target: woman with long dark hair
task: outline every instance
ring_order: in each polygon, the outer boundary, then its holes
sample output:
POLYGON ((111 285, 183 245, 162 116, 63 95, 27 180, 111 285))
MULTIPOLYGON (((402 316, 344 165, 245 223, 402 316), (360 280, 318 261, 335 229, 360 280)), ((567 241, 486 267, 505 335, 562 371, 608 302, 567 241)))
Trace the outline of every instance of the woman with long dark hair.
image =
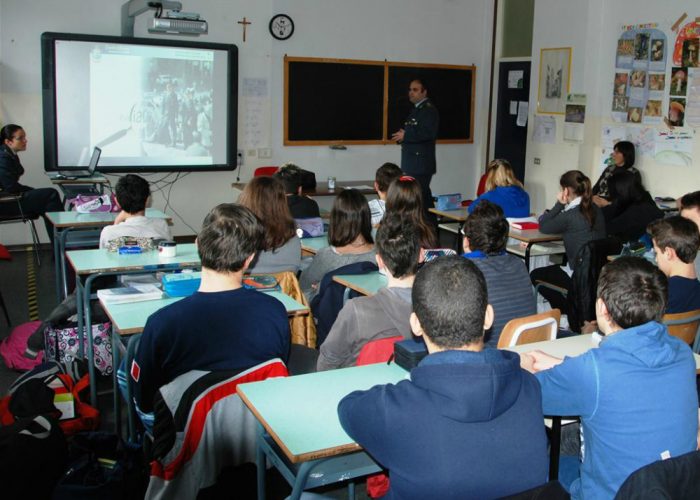
MULTIPOLYGON (((533 270, 530 274, 533 283, 543 281, 560 287, 567 290, 571 296, 573 267, 580 248, 590 241, 605 237, 605 223, 601 209, 593 203, 592 198, 590 179, 578 170, 571 170, 562 175, 560 179, 560 190, 557 196, 557 200, 552 209, 544 213, 540 219, 540 232, 555 234, 561 234, 564 243, 568 264, 564 266, 553 265, 533 270)), ((569 314, 570 309, 567 300, 561 293, 545 288, 540 288, 540 292, 550 303, 552 307, 560 309, 563 314, 569 314)))
POLYGON ((628 141, 620 141, 615 144, 613 152, 611 156, 612 163, 605 169, 592 189, 593 201, 596 205, 602 208, 610 204, 614 201, 614 194, 610 192, 609 185, 610 178, 616 173, 627 171, 637 176, 641 184, 641 176, 637 168, 634 167, 635 159, 635 147, 633 143, 628 141))
POLYGON ((300 285, 310 302, 318 291, 318 286, 323 277, 329 272, 349 264, 365 261, 375 263, 375 256, 374 241, 372 237, 371 217, 369 208, 366 198, 358 191, 354 189, 345 189, 339 193, 335 200, 331 211, 328 238, 330 246, 319 250, 309 267, 301 273, 300 285))
POLYGON ((611 196, 615 201, 611 204, 603 208, 607 235, 616 237, 622 242, 635 241, 645 234, 648 224, 655 220, 663 218, 663 212, 658 207, 647 190, 643 186, 639 177, 631 172, 624 170, 613 175, 608 183, 611 196))
POLYGON ((412 176, 402 176, 392 182, 388 188, 385 207, 386 207, 386 214, 400 214, 401 217, 410 219, 418 233, 420 245, 422 249, 428 249, 437 248, 438 242, 434 228, 426 221, 424 214, 422 190, 420 185, 412 176))
POLYGON ((285 271, 297 272, 300 268, 301 254, 301 243, 296 233, 295 224, 287 204, 284 185, 279 179, 267 176, 255 177, 248 182, 237 202, 249 209, 258 217, 265 229, 265 235, 263 246, 249 270, 253 273, 273 273, 285 271))
POLYGON ((62 211, 63 207, 58 192, 52 188, 33 188, 19 183, 19 179, 26 172, 20 162, 18 154, 27 149, 27 137, 23 128, 15 124, 9 124, 0 129, 0 193, 12 194, 21 196, 19 203, 0 203, 0 215, 17 215, 21 213, 30 218, 43 217, 49 238, 53 241, 53 226, 45 216, 45 212, 62 211))

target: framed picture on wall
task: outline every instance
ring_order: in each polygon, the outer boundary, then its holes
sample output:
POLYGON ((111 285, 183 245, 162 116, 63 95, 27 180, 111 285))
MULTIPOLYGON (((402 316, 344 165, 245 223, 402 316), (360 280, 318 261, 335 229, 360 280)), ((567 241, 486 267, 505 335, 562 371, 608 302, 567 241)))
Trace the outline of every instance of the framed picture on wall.
POLYGON ((540 54, 540 65, 538 89, 538 93, 537 112, 548 114, 564 114, 566 99, 570 89, 571 47, 565 47, 563 48, 553 48, 541 49, 540 54))

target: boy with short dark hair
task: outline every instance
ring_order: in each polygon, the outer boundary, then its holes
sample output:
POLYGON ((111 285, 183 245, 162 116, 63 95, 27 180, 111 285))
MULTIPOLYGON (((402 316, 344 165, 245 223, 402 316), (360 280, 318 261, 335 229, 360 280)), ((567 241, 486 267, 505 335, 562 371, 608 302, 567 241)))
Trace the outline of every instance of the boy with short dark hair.
POLYGON ((100 248, 106 248, 109 241, 121 237, 143 237, 168 240, 172 239, 170 228, 164 219, 156 218, 148 218, 145 214, 146 208, 149 203, 151 194, 148 181, 137 175, 129 174, 120 178, 116 185, 115 190, 116 199, 121 211, 117 216, 113 225, 107 226, 102 230, 100 237, 100 248))
POLYGON ((547 455, 539 386, 534 377, 520 368, 518 355, 506 350, 484 349, 483 334, 493 321, 493 310, 487 302, 486 285, 482 274, 472 262, 457 256, 439 258, 424 265, 416 276, 412 291, 413 311, 410 321, 413 333, 424 338, 429 354, 411 371, 410 378, 395 385, 376 386, 368 391, 356 391, 342 399, 337 410, 342 426, 376 461, 389 470, 390 490, 385 498, 417 498, 464 499, 498 498, 530 489, 546 482, 547 455))
POLYGON ((494 324, 486 336, 487 346, 496 348, 501 332, 506 323, 513 319, 537 314, 536 300, 530 278, 523 260, 506 252, 506 245, 508 240, 509 226, 501 207, 487 200, 482 200, 468 217, 463 228, 464 240, 463 239, 464 257, 469 259, 482 271, 487 284, 489 303, 493 306, 495 314, 494 324))
MULTIPOLYGON (((700 232, 700 191, 695 191, 684 195, 679 201, 678 203, 681 216, 694 222, 700 232)), ((696 271, 696 276, 700 278, 700 256, 697 256, 694 263, 696 271)))
POLYGON ((244 370, 271 359, 280 358, 286 363, 290 347, 289 324, 285 308, 277 299, 260 292, 243 288, 241 278, 262 245, 264 229, 254 214, 244 207, 234 204, 221 204, 213 209, 206 217, 196 242, 202 266, 202 276, 200 288, 195 294, 163 308, 151 315, 146 323, 130 373, 135 383, 135 398, 140 410, 147 413, 153 410, 153 398, 157 390, 180 375, 193 370, 244 370))
POLYGON ((695 450, 697 446, 698 402, 695 384, 695 361, 691 350, 680 339, 670 336, 666 327, 660 321, 666 306, 667 280, 663 273, 651 263, 638 257, 622 257, 604 266, 598 282, 596 308, 597 326, 604 337, 599 346, 577 357, 560 359, 538 351, 523 354, 520 361, 523 367, 534 372, 542 387, 544 413, 550 415, 577 415, 581 417, 585 450, 580 475, 569 488, 573 499, 612 499, 621 485, 630 474, 644 465, 668 457, 675 457, 695 450))
POLYGON ((387 162, 378 168, 375 175, 374 189, 377 193, 378 198, 369 201, 369 205, 371 214, 371 220, 372 226, 377 226, 381 221, 385 212, 385 202, 388 189, 391 183, 403 175, 401 169, 394 163, 387 162))
POLYGON ((700 244, 700 234, 694 222, 681 216, 674 216, 652 222, 648 227, 654 247, 658 267, 668 278, 668 300, 666 313, 680 313, 700 309, 700 282, 697 277, 694 264, 700 244))
POLYGON ((377 264, 380 270, 384 270, 388 280, 387 287, 381 289, 374 296, 360 297, 348 301, 340 312, 324 342, 321 344, 317 367, 319 371, 355 365, 361 349, 370 341, 402 335, 405 338, 411 338, 409 319, 411 312, 411 289, 420 257, 420 246, 415 226, 409 220, 403 220, 398 216, 392 216, 382 222, 376 235, 377 264))
POLYGON ((301 169, 297 166, 291 163, 286 163, 280 167, 278 171, 273 176, 281 180, 285 187, 285 192, 287 196, 287 202, 293 218, 300 219, 320 217, 320 211, 317 202, 307 196, 302 195, 301 169))

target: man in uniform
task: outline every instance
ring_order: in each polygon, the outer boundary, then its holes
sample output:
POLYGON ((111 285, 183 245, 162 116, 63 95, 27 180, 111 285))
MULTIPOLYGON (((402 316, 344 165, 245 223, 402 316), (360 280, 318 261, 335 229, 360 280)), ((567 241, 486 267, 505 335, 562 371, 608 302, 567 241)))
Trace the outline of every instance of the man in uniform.
POLYGON ((392 134, 392 140, 396 141, 402 145, 401 167, 404 173, 415 178, 421 186, 425 210, 433 206, 432 194, 430 188, 430 181, 436 171, 435 144, 438 132, 439 116, 437 109, 427 96, 427 89, 423 81, 417 79, 410 82, 408 96, 410 101, 414 106, 404 124, 404 128, 392 134))

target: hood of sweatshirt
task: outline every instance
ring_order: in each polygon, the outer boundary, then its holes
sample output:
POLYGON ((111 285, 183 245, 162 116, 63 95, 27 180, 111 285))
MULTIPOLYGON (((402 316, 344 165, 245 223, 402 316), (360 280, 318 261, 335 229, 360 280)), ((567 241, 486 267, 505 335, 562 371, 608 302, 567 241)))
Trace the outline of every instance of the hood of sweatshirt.
POLYGON ((414 384, 427 392, 434 405, 445 417, 461 422, 484 422, 494 419, 512 407, 520 394, 524 376, 529 375, 520 368, 520 358, 518 354, 508 351, 488 348, 480 352, 458 351, 445 351, 431 354, 422 360, 418 366, 411 371, 411 378, 414 384))
POLYGON ((617 332, 604 338, 600 345, 600 349, 613 349, 622 351, 627 355, 637 359, 642 364, 649 367, 662 367, 674 363, 683 352, 689 350, 689 346, 679 339, 668 334, 667 326, 653 321, 641 325, 617 332))
POLYGON ((408 331, 410 331, 409 320, 412 302, 411 295, 412 289, 409 287, 405 288, 399 287, 382 288, 372 297, 380 306, 387 318, 399 332, 405 332, 408 325, 408 331))

